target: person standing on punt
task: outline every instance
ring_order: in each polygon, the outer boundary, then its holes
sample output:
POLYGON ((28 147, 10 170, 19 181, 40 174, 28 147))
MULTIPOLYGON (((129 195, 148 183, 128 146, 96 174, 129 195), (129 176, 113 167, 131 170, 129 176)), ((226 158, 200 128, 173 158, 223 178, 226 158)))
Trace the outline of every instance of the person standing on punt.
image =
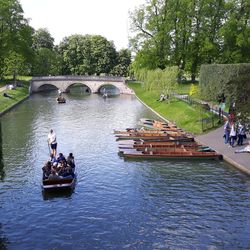
POLYGON ((54 131, 52 130, 54 129, 51 129, 48 135, 48 143, 50 146, 52 150, 52 154, 53 154, 55 158, 57 153, 56 149, 57 151, 57 146, 56 135, 54 131))

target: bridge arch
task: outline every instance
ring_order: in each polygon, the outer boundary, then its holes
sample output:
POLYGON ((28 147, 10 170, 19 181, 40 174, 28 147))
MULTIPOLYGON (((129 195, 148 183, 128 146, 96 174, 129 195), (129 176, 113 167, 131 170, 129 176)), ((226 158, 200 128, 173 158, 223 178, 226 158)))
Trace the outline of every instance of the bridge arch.
POLYGON ((115 95, 119 95, 121 91, 120 90, 118 87, 111 83, 107 82, 108 83, 104 83, 98 87, 97 91, 98 93, 102 93, 106 91, 107 92, 115 95), (104 91, 104 87, 106 90, 104 91))
POLYGON ((70 88, 72 88, 74 86, 86 87, 86 89, 82 90, 87 93, 92 93, 93 90, 91 88, 86 82, 76 82, 78 81, 74 82, 73 83, 68 85, 68 86, 65 90, 65 92, 70 92, 70 88))
POLYGON ((52 83, 45 83, 43 84, 42 84, 38 87, 37 92, 49 91, 58 90, 58 87, 56 86, 52 83))

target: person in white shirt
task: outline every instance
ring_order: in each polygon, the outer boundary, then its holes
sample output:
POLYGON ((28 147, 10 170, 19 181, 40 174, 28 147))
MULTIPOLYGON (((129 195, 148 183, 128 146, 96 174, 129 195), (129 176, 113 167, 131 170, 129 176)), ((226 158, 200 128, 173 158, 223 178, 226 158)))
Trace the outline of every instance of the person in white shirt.
POLYGON ((57 153, 56 149, 57 151, 57 146, 56 135, 54 131, 52 130, 54 129, 51 129, 48 135, 48 143, 50 146, 52 150, 52 154, 53 154, 55 158, 57 153))

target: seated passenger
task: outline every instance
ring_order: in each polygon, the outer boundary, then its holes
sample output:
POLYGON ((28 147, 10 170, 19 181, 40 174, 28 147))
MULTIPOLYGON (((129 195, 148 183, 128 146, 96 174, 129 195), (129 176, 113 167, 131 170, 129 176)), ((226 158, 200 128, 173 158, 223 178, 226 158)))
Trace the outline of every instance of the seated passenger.
POLYGON ((67 158, 67 162, 69 165, 70 166, 73 168, 75 168, 75 165, 73 153, 69 153, 69 156, 67 158))
POLYGON ((48 163, 47 161, 42 169, 43 171, 43 179, 48 179, 49 176, 51 172, 51 163, 49 160, 48 163))
POLYGON ((63 178, 60 176, 59 177, 57 173, 53 168, 51 172, 51 173, 48 178, 50 180, 59 180, 63 178))
POLYGON ((63 154, 61 153, 59 153, 59 155, 57 159, 57 162, 66 161, 66 160, 63 154))

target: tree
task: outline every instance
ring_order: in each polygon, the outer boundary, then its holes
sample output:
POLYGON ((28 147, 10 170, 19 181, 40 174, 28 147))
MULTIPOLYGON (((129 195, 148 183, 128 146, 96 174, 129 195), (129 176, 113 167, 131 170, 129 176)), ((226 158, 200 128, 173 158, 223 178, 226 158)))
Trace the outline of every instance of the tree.
POLYGON ((131 54, 130 50, 126 49, 123 49, 118 52, 118 54, 117 65, 115 66, 111 72, 113 75, 124 76, 128 76, 129 71, 129 67, 131 63, 131 54))
POLYGON ((33 35, 33 48, 35 49, 46 48, 52 50, 54 47, 54 38, 50 35, 49 31, 45 28, 41 28, 37 30, 36 30, 34 34, 33 35))
POLYGON ((134 36, 130 38, 130 43, 133 51, 137 52, 133 66, 134 68, 163 69, 167 66, 177 66, 181 70, 185 70, 190 73, 193 82, 199 73, 200 67, 202 64, 237 62, 249 62, 250 58, 250 9, 249 0, 152 0, 148 0, 145 4, 130 13, 131 27, 134 36))
POLYGON ((13 80, 16 81, 16 76, 19 74, 28 74, 29 72, 29 68, 28 70, 27 65, 25 62, 25 58, 21 55, 17 53, 12 51, 13 52, 10 52, 8 56, 5 57, 4 62, 4 69, 3 73, 6 75, 11 75, 13 76, 13 80))
POLYGON ((150 70, 141 69, 136 72, 136 76, 138 80, 143 81, 145 90, 148 91, 156 90, 168 97, 168 101, 176 89, 178 85, 177 81, 178 71, 178 67, 174 66, 176 67, 167 67, 163 70, 160 69, 150 70))
POLYGON ((250 38, 249 40, 250 34, 250 4, 248 0, 230 0, 226 5, 227 13, 227 17, 223 26, 220 31, 220 38, 223 45, 222 55, 220 63, 245 63, 250 62, 250 38))
POLYGON ((22 8, 20 4, 17 0, 0 0, 0 76, 3 77, 4 62, 5 58, 9 56, 13 52, 20 55, 24 58, 26 62, 31 60, 33 53, 32 48, 32 39, 33 29, 29 25, 27 20, 23 16, 23 12, 22 8))
POLYGON ((58 49, 63 59, 64 65, 63 73, 66 74, 70 73, 76 75, 91 75, 95 74, 99 75, 103 73, 106 74, 110 74, 117 62, 117 53, 115 49, 114 44, 103 37, 98 35, 71 35, 73 36, 65 37, 59 45, 58 49))
POLYGON ((32 75, 42 76, 53 75, 57 75, 61 73, 61 60, 59 55, 53 50, 46 48, 38 48, 35 53, 35 58, 32 67, 32 75))

